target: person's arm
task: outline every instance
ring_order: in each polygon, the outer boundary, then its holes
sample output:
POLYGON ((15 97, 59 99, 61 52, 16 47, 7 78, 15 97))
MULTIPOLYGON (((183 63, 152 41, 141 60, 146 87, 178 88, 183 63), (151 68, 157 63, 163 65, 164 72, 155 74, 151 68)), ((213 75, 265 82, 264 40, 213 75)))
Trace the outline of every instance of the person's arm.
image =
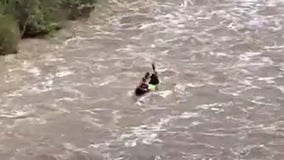
POLYGON ((149 91, 148 86, 147 84, 143 84, 139 86, 140 89, 144 91, 149 91))
POLYGON ((143 89, 145 91, 149 91, 149 87, 146 83, 145 86, 143 89))

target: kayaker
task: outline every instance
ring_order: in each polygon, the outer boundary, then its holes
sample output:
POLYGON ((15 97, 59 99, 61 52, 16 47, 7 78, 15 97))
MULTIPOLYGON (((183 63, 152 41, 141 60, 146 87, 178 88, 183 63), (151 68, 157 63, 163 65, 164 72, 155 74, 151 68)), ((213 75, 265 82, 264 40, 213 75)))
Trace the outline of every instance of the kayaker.
POLYGON ((141 82, 137 88, 136 87, 135 91, 136 96, 141 96, 150 91, 154 91, 158 90, 158 84, 160 83, 157 72, 156 72, 155 68, 155 64, 153 62, 152 66, 153 72, 151 75, 151 77, 148 76, 150 76, 149 72, 146 72, 145 76, 143 77, 141 82), (150 78, 149 84, 147 84, 147 80, 150 78))
POLYGON ((135 92, 136 96, 141 96, 150 91, 148 87, 147 81, 146 77, 143 77, 141 82, 137 88, 136 87, 135 92))
POLYGON ((160 82, 158 77, 158 73, 157 73, 155 68, 155 64, 153 62, 152 66, 153 72, 150 78, 149 87, 148 85, 149 90, 153 91, 158 90, 158 85, 160 82))

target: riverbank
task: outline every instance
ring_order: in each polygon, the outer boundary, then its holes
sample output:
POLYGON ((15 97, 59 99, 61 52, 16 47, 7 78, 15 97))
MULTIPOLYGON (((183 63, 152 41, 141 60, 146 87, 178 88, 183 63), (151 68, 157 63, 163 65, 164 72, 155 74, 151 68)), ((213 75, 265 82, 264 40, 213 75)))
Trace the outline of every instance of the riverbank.
POLYGON ((20 40, 26 38, 42 38, 50 35, 54 35, 55 31, 57 31, 66 26, 66 22, 69 20, 74 20, 89 17, 91 11, 95 9, 96 0, 90 0, 86 1, 80 0, 53 0, 49 1, 37 0, 30 0, 26 1, 20 0, 12 0, 8 1, 2 0, 0 2, 0 23, 5 25, 0 25, 0 55, 4 55, 18 52, 18 45, 20 40))

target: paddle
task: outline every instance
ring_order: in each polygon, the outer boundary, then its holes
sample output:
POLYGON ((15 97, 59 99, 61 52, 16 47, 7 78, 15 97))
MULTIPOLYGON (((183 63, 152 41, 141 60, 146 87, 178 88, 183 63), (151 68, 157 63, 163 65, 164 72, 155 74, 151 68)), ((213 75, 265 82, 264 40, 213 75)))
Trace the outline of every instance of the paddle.
POLYGON ((152 88, 149 90, 158 90, 158 86, 159 82, 158 75, 157 75, 155 63, 153 61, 152 65, 153 73, 151 76, 151 79, 149 83, 149 87, 152 88))
POLYGON ((152 68, 154 73, 158 73, 156 71, 155 63, 153 61, 152 66, 152 68))

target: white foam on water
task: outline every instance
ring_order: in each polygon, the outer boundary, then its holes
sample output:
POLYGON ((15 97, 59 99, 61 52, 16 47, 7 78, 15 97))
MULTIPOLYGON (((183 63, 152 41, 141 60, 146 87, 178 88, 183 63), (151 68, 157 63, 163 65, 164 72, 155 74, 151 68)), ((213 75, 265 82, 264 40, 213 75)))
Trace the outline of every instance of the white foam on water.
POLYGON ((63 143, 63 145, 65 149, 77 152, 81 152, 86 153, 85 149, 84 148, 80 148, 71 143, 63 143))
MULTIPOLYGON (((142 125, 135 127, 131 127, 124 133, 119 136, 115 141, 124 142, 125 146, 128 147, 134 147, 139 143, 150 145, 154 143, 162 143, 162 140, 157 137, 159 137, 159 133, 162 132, 167 131, 168 125, 173 121, 179 119, 189 119, 194 117, 198 117, 201 115, 198 113, 183 112, 183 113, 175 115, 170 115, 160 119, 158 122, 147 125, 142 125)), ((202 124, 200 123, 202 122, 193 121, 190 126, 194 126, 202 124)))
POLYGON ((202 122, 196 121, 192 121, 191 124, 191 126, 198 126, 202 124, 202 122))
POLYGON ((70 87, 65 86, 67 87, 62 87, 62 89, 63 91, 68 92, 74 94, 75 94, 76 98, 80 99, 86 97, 84 93, 79 90, 78 90, 74 88, 70 87))
MULTIPOLYGON (((163 91, 156 91, 147 93, 144 95, 138 98, 138 99, 135 104, 141 106, 144 104, 146 104, 151 101, 151 100, 154 96, 158 96, 161 97, 166 100, 170 95, 173 95, 173 91, 171 90, 167 90, 163 91)), ((132 93, 134 92, 130 92, 129 90, 129 94, 132 93)))
POLYGON ((122 114, 121 116, 120 111, 116 110, 117 111, 112 111, 112 117, 113 121, 115 124, 119 124, 119 120, 122 118, 122 114))
POLYGON ((280 85, 282 86, 275 86, 275 88, 279 89, 284 95, 284 86, 280 85))
POLYGON ((15 110, 13 112, 5 113, 2 112, 0 115, 0 118, 16 119, 21 119, 31 117, 35 115, 33 114, 35 114, 33 110, 29 111, 25 111, 15 110))
POLYGON ((62 62, 66 60, 64 58, 60 58, 52 57, 53 58, 48 58, 47 61, 52 62, 62 62))
POLYGON ((187 83, 186 86, 196 88, 205 86, 205 84, 201 82, 193 82, 191 83, 187 83))
POLYGON ((185 112, 183 113, 178 117, 184 119, 189 119, 193 117, 198 117, 201 115, 199 113, 193 112, 189 113, 191 112, 185 112))
POLYGON ((105 81, 98 84, 100 86, 104 86, 116 81, 118 79, 114 76, 109 76, 107 77, 103 80, 105 81))
POLYGON ((8 97, 19 97, 23 96, 23 93, 22 93, 18 90, 11 93, 9 93, 5 96, 8 97))
MULTIPOLYGON (((111 97, 109 98, 95 98, 97 99, 92 98, 91 102, 93 103, 91 104, 94 104, 102 102, 106 102, 111 101, 116 99, 116 97, 111 97)), ((97 111, 110 110, 107 108, 95 108, 92 110, 97 111)))
POLYGON ((64 70, 66 71, 61 71, 56 73, 55 75, 56 77, 60 77, 60 78, 68 76, 73 74, 75 73, 69 70, 64 70))
POLYGON ((159 132, 167 130, 164 127, 172 120, 176 117, 173 116, 169 116, 165 118, 161 118, 157 123, 155 123, 147 125, 141 125, 137 127, 132 127, 125 133, 120 135, 117 139, 117 141, 123 141, 126 147, 135 147, 137 144, 138 143, 148 144, 149 145, 153 143, 160 143, 163 141, 159 139, 158 138, 159 132))
POLYGON ((258 77, 257 80, 262 81, 264 81, 269 84, 273 84, 276 82, 274 80, 278 77, 258 77))
POLYGON ((25 92, 33 94, 37 94, 47 92, 53 89, 51 88, 52 84, 53 83, 47 82, 45 83, 42 83, 43 87, 41 88, 40 88, 37 86, 33 86, 30 88, 25 89, 25 92))
POLYGON ((94 115, 86 115, 88 116, 84 116, 82 119, 82 121, 87 122, 87 123, 92 125, 93 126, 100 128, 101 128, 105 125, 103 124, 102 124, 100 119, 94 118, 94 115))
POLYGON ((76 98, 66 97, 61 98, 57 99, 54 101, 59 102, 65 101, 69 102, 73 102, 77 100, 76 98))
POLYGON ((154 95, 158 95, 164 98, 164 99, 173 94, 173 91, 169 90, 164 90, 166 91, 161 91, 153 92, 154 95))
POLYGON ((239 56, 240 60, 247 61, 251 60, 251 58, 257 56, 261 54, 260 52, 247 52, 243 54, 242 54, 239 56))
POLYGON ((180 84, 176 84, 174 88, 174 91, 181 94, 185 92, 186 88, 187 88, 186 85, 180 84))
POLYGON ((276 42, 275 45, 271 46, 264 46, 265 49, 284 49, 284 45, 276 45, 276 42))
MULTIPOLYGON (((200 130, 207 130, 210 125, 209 121, 204 122, 203 114, 214 112, 222 112, 234 104, 238 107, 236 114, 229 116, 225 113, 220 115, 228 118, 228 124, 232 121, 242 123, 242 128, 235 128, 240 134, 232 135, 243 140, 232 146, 232 150, 239 144, 244 149, 248 146, 246 137, 241 137, 254 131, 271 134, 277 130, 281 133, 281 125, 268 128, 265 124, 257 125, 264 122, 258 122, 248 119, 247 115, 253 114, 256 108, 246 105, 263 106, 270 103, 278 104, 264 97, 252 98, 255 105, 247 102, 247 97, 255 97, 253 88, 274 87, 284 92, 283 86, 278 85, 274 77, 257 77, 251 70, 273 65, 279 65, 280 70, 284 70, 284 65, 277 62, 278 54, 282 53, 283 46, 274 37, 270 38, 269 34, 274 34, 268 23, 273 19, 279 19, 278 25, 271 24, 277 29, 281 28, 281 14, 268 17, 261 15, 261 11, 276 5, 275 3, 284 3, 280 0, 263 1, 253 0, 244 0, 236 2, 223 1, 217 2, 185 0, 177 1, 150 1, 140 0, 132 1, 114 0, 120 7, 112 6, 116 15, 105 20, 110 23, 92 25, 93 30, 87 31, 81 31, 80 24, 74 29, 79 30, 78 34, 87 34, 84 36, 75 36, 65 42, 66 48, 59 48, 50 56, 43 57, 46 65, 64 61, 61 65, 67 67, 61 68, 55 65, 58 72, 45 79, 40 67, 43 60, 32 59, 23 62, 23 67, 15 68, 10 68, 12 78, 4 80, 14 83, 25 79, 25 85, 16 91, 12 90, 9 96, 4 93, 3 100, 5 109, 10 106, 17 105, 17 98, 28 93, 37 94, 51 89, 63 91, 76 96, 75 98, 65 97, 56 99, 53 108, 54 112, 47 113, 50 119, 57 120, 55 114, 59 115, 63 112, 71 116, 73 112, 81 111, 85 109, 93 108, 90 112, 91 116, 83 120, 102 130, 107 129, 111 134, 111 138, 100 137, 103 143, 91 144, 90 148, 103 151, 108 159, 125 159, 126 154, 132 154, 136 156, 132 151, 138 151, 141 143, 147 146, 156 147, 154 143, 160 144, 164 141, 170 144, 172 138, 165 137, 159 139, 160 134, 165 132, 177 135, 181 134, 190 136, 190 132, 183 133, 173 130, 177 124, 189 130, 195 126, 195 134, 200 135, 200 130), (111 102, 118 99, 115 95, 113 100, 107 98, 103 99, 98 98, 94 95, 86 98, 83 93, 71 87, 81 88, 74 78, 79 75, 69 68, 73 67, 84 70, 84 74, 98 77, 92 79, 92 87, 104 86, 103 89, 115 89, 114 93, 126 93, 129 88, 113 87, 112 82, 117 81, 118 86, 121 82, 129 82, 126 77, 118 80, 106 76, 116 73, 108 67, 113 62, 117 62, 116 68, 132 63, 132 66, 123 71, 129 79, 134 78, 136 75, 128 70, 138 71, 135 57, 144 62, 150 62, 154 59, 159 61, 161 67, 156 67, 167 82, 173 79, 178 83, 172 90, 167 90, 148 94, 136 103, 144 106, 140 108, 124 102, 111 102), (223 94, 220 98, 224 97, 233 99, 232 103, 220 103, 216 100, 212 99, 204 104, 199 99, 195 99, 193 103, 202 104, 189 109, 191 102, 187 96, 187 91, 191 86, 196 91, 199 86, 216 85, 213 90, 209 89, 212 94, 223 94), (129 127, 122 124, 124 118, 122 113, 132 114, 133 110, 141 112, 142 116, 155 116, 156 121, 152 121, 146 124, 138 122, 137 126, 129 127), (250 40, 262 43, 263 38, 276 43, 271 46, 260 46, 260 49, 246 49, 242 55, 229 49, 230 45, 226 46, 227 42, 234 46, 240 44, 250 43, 250 40), (151 23, 142 21, 138 25, 131 22, 129 28, 121 28, 120 18, 139 14, 142 10, 141 16, 149 17, 156 22, 151 23), (214 83, 215 77, 210 76, 214 71, 223 72, 227 83, 214 83), (108 46, 108 42, 112 43, 114 39, 119 40, 118 47, 100 48, 90 45, 92 42, 99 43, 103 46, 108 46), (58 102, 74 102, 83 104, 71 109, 57 106, 58 102), (187 82, 181 75, 188 70, 194 73, 193 81, 187 82), (112 124, 97 117, 99 113, 95 111, 106 111, 106 115, 101 115, 111 119, 112 124), (169 96, 176 96, 186 97, 183 104, 179 105, 176 99, 169 96), (68 81, 72 84, 70 88, 61 86, 70 75, 68 81), (132 32, 136 28, 140 31, 136 36, 128 35, 128 31, 132 32), (166 78, 168 68, 174 68, 174 74, 170 73, 166 78), (26 81, 26 73, 31 76, 32 82, 26 81), (76 57, 72 54, 80 54, 83 50, 85 55, 76 57), (242 110, 246 114, 243 118, 238 110, 242 110), (105 104, 111 105, 109 109, 102 108, 105 104), (193 45, 196 41, 201 47, 197 46, 187 47, 193 45), (104 71, 102 78, 96 75, 104 71), (156 100, 155 104, 148 104, 149 101, 156 100), (213 22, 215 17, 221 23, 213 22), (118 107, 120 103, 128 107, 118 107), (84 65, 76 67, 77 62, 84 65), (90 72, 85 70, 84 67, 89 67, 90 72), (167 102, 164 107, 160 101, 167 102), (220 93, 213 91, 217 87, 220 93), (177 120, 188 123, 184 125, 177 120), (220 37, 216 42, 214 41, 216 37, 220 37), (117 50, 119 56, 114 56, 117 50), (268 52, 267 57, 261 57, 268 52), (221 31, 222 36, 215 36, 220 33, 221 31), (234 101, 240 102, 237 106, 234 101), (247 30, 243 34, 242 29, 247 30), (265 34, 259 34, 262 30, 265 34), (278 52, 274 58, 274 52, 278 52), (242 73, 242 69, 248 69, 242 73), (201 30, 202 34, 196 33, 201 30), (158 116, 153 114, 159 112, 158 116), (119 157, 114 158, 118 153, 119 157), (95 29, 98 33, 93 33, 95 29), (72 63, 75 58, 76 63, 72 63), (178 69, 181 73, 177 74, 178 69), (167 113, 171 115, 163 115, 167 113), (124 153, 128 151, 132 153, 124 153)), ((186 144, 190 149, 172 159, 225 159, 222 156, 236 157, 245 159, 244 155, 231 153, 230 149, 223 148, 216 144, 216 148, 205 144, 186 144), (200 150, 200 146, 210 149, 200 150), (202 153, 194 153, 196 149, 202 153)), ((67 143, 59 141, 67 151, 59 159, 66 159, 74 152, 84 152, 83 148, 78 147, 71 140, 67 143)), ((162 155, 169 156, 180 151, 167 145, 163 145, 162 155)), ((266 107, 260 108, 270 114, 276 110, 282 111, 280 106, 266 107)), ((6 118, 20 117, 26 114, 12 114, 3 112, 6 118)), ((18 131, 14 124, 3 132, 18 131)), ((269 124, 277 117, 280 112, 269 118, 269 124)), ((204 133, 209 136, 223 136, 216 133, 204 133)), ((233 140, 224 137, 221 143, 233 140)), ((275 99, 281 99, 281 95, 276 93, 275 99)), ((86 140, 99 137, 89 137, 82 137, 86 140)), ((128 91, 127 96, 133 95, 133 91, 128 91)), ((41 137, 40 132, 32 134, 41 137)), ((155 160, 164 159, 157 156, 155 160)), ((44 100, 40 103, 50 103, 44 100)), ((28 129, 31 123, 26 123, 28 129)), ((258 143, 253 140, 249 143, 258 143)), ((225 133, 227 128, 222 128, 225 133)), ((219 116, 213 119, 219 120, 219 116)), ((19 157, 23 156, 18 152, 19 157)), ((36 142, 32 146, 37 146, 36 142)))
POLYGON ((251 102, 260 106, 281 106, 281 104, 279 103, 272 102, 269 100, 263 100, 265 99, 260 100, 256 99, 252 99, 251 102))
POLYGON ((204 104, 196 106, 195 108, 207 110, 209 109, 215 111, 223 111, 225 110, 221 107, 229 106, 233 105, 233 102, 228 102, 224 103, 218 103, 204 104))
POLYGON ((34 67, 30 69, 27 71, 33 74, 33 76, 35 76, 36 77, 41 75, 41 70, 38 68, 36 67, 34 67))

